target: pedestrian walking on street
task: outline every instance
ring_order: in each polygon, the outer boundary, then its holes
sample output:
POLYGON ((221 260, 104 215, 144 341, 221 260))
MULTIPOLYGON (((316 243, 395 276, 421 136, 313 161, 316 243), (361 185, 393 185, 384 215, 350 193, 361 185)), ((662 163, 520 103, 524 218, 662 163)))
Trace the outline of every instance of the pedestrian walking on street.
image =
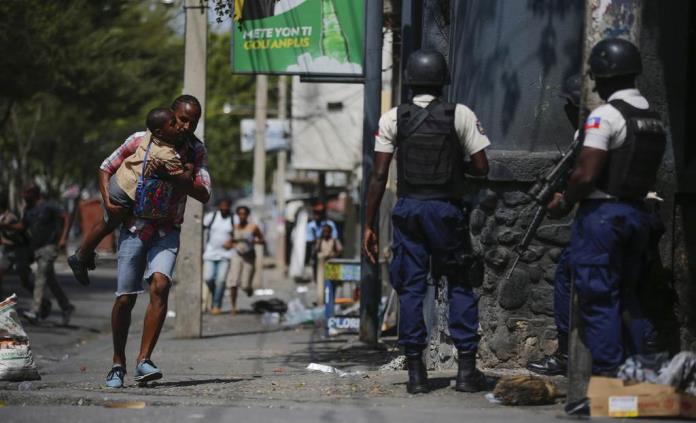
POLYGON ((463 105, 444 102, 442 88, 450 80, 445 58, 437 51, 417 50, 408 58, 404 80, 412 88, 413 100, 390 110, 381 117, 375 145, 374 167, 367 195, 366 225, 363 230, 363 250, 374 264, 378 257, 378 241, 374 225, 386 184, 390 163, 395 152, 397 163, 397 202, 391 215, 394 229, 393 259, 390 265, 390 281, 398 295, 400 303, 399 342, 406 354, 408 369, 407 391, 412 394, 429 392, 427 373, 421 355, 427 344, 423 307, 429 270, 435 278, 447 276, 450 317, 449 322, 451 336, 458 351, 459 365, 456 382, 457 391, 476 392, 487 388, 487 378, 475 367, 478 347, 478 300, 467 278, 469 261, 464 259, 469 253, 467 217, 462 208, 462 198, 466 193, 465 174, 485 175, 489 172, 485 150, 490 143, 473 111, 463 105))
MULTIPOLYGON (((119 237, 117 257, 117 284, 116 299, 112 310, 113 354, 112 367, 106 378, 106 386, 113 388, 123 387, 126 370, 125 348, 131 321, 131 314, 138 294, 144 292, 143 281, 148 282, 149 302, 145 315, 140 349, 136 362, 134 381, 142 383, 162 378, 162 371, 150 360, 166 317, 171 280, 180 242, 180 227, 183 221, 187 195, 205 204, 210 198, 211 183, 207 167, 207 153, 204 144, 193 135, 203 110, 196 97, 184 95, 177 98, 172 105, 177 124, 183 135, 177 146, 177 151, 183 161, 193 164, 192 180, 184 181, 172 181, 175 187, 169 205, 172 212, 168 217, 160 219, 146 219, 130 216, 123 223, 119 237)), ((146 137, 146 132, 139 132, 132 135, 102 163, 99 183, 102 194, 108 192, 109 180, 128 157, 135 153, 146 137)))
POLYGON ((219 314, 222 306, 226 280, 230 266, 230 261, 235 252, 227 243, 233 235, 234 226, 231 211, 231 203, 229 199, 223 199, 218 202, 218 209, 208 214, 204 217, 203 224, 207 232, 207 239, 204 250, 203 257, 204 262, 203 269, 203 278, 210 291, 213 298, 211 312, 211 314, 215 315, 219 314))
MULTIPOLYGON (((25 230, 14 230, 2 229, 0 232, 0 284, 5 276, 13 267, 19 278, 22 288, 30 294, 33 294, 34 285, 31 279, 31 255, 29 238, 25 230)), ((0 225, 15 225, 20 222, 19 216, 9 209, 9 205, 6 195, 0 192, 0 225)))
POLYGON ((568 214, 575 203, 579 203, 572 229, 569 260, 580 309, 584 340, 592 354, 592 374, 613 376, 628 355, 646 353, 646 339, 655 339, 655 328, 648 318, 640 301, 641 282, 648 269, 647 257, 650 247, 655 216, 647 210, 643 200, 648 192, 653 190, 666 146, 666 133, 660 117, 636 88, 635 79, 642 70, 640 53, 635 45, 626 40, 610 37, 593 46, 589 59, 590 71, 598 94, 607 103, 593 110, 584 125, 585 136, 581 152, 564 194, 557 193, 548 207, 552 218, 568 214))
POLYGON ((226 283, 230 286, 231 294, 232 315, 237 313, 237 304, 238 292, 241 287, 250 298, 253 294, 253 289, 252 285, 256 258, 255 245, 264 243, 263 235, 258 225, 249 221, 250 209, 245 206, 238 206, 235 211, 236 215, 238 216, 239 222, 234 225, 233 238, 226 244, 228 248, 234 248, 235 253, 231 258, 231 266, 226 283))
POLYGON ((338 257, 342 254, 343 248, 341 242, 332 236, 333 231, 331 225, 325 224, 321 229, 321 234, 320 238, 316 240, 314 247, 317 262, 316 283, 317 305, 324 305, 324 268, 329 259, 338 257))
POLYGON ((321 237, 321 233, 323 226, 328 225, 331 229, 331 237, 335 239, 340 238, 334 221, 327 218, 325 204, 319 203, 313 206, 313 218, 307 225, 306 243, 307 260, 311 266, 313 280, 317 280, 317 260, 315 244, 317 240, 321 237))
MULTIPOLYGON (((69 216, 55 203, 46 199, 41 192, 38 186, 31 184, 25 188, 22 194, 25 206, 21 221, 14 223, 6 223, 0 224, 0 230, 13 232, 17 235, 25 231, 29 239, 29 252, 36 262, 37 267, 33 289, 33 301, 31 309, 23 314, 30 322, 35 323, 47 316, 47 307, 46 287, 48 287, 58 303, 61 309, 63 325, 68 325, 75 308, 70 302, 57 280, 54 265, 60 251, 65 248, 68 232, 68 222, 69 216)), ((20 276, 26 278, 27 257, 22 257, 19 262, 20 276)))

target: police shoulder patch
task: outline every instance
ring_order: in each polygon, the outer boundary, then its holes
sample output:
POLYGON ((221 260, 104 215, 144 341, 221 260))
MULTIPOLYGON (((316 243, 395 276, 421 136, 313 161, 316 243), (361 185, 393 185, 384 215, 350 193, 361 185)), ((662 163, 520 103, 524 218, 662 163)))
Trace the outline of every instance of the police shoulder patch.
POLYGON ((480 121, 481 120, 477 120, 476 122, 476 126, 478 131, 481 135, 485 135, 485 131, 480 121))

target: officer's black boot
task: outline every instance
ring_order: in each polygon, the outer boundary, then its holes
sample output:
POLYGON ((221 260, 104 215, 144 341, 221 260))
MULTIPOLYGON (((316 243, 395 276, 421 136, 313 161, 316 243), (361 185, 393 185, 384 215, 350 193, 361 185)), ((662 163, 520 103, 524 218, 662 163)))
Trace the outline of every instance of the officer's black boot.
POLYGON ((428 385, 427 372, 421 356, 417 355, 418 356, 407 356, 408 379, 407 388, 407 392, 411 394, 428 393, 430 390, 428 385))
POLYGON ((563 375, 563 376, 567 375, 567 371, 568 355, 557 351, 553 355, 547 356, 540 360, 528 363, 527 369, 535 373, 550 376, 563 375))
POLYGON ((528 363, 527 369, 535 373, 549 376, 562 375, 567 375, 567 369, 568 359, 567 348, 568 344, 567 335, 559 332, 558 337, 558 348, 555 353, 538 361, 528 363))
POLYGON ((488 381, 484 374, 476 368, 476 351, 468 351, 464 352, 460 351, 458 355, 458 370, 455 388, 457 391, 464 392, 477 392, 485 390, 488 388, 488 381))

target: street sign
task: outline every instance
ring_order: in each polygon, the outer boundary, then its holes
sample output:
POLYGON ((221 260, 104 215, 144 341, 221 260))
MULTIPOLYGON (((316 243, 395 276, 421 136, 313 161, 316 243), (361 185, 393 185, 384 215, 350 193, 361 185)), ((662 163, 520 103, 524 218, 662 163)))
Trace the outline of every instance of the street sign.
POLYGON ((365 13, 365 0, 244 0, 236 0, 235 23, 232 28, 232 68, 235 73, 363 76, 365 13))
MULTIPOLYGON (((266 130, 266 139, 265 143, 266 151, 286 150, 289 149, 290 128, 288 120, 278 119, 267 119, 266 130)), ((241 128, 241 152, 250 152, 254 149, 256 133, 256 123, 254 119, 242 119, 240 124, 241 128)))

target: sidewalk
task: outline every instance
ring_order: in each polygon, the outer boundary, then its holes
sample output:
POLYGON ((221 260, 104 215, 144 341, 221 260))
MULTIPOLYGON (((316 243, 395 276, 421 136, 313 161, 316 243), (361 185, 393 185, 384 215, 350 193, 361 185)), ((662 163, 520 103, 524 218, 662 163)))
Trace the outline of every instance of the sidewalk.
MULTIPOLYGON (((483 421, 538 422, 555 421, 561 406, 511 408, 488 403, 483 393, 463 394, 451 389, 455 372, 432 372, 430 376, 434 390, 430 395, 412 396, 405 392, 406 373, 402 371, 382 373, 377 369, 399 354, 387 348, 377 351, 364 348, 351 335, 324 339, 323 329, 311 327, 292 329, 261 326, 259 315, 249 313, 251 299, 240 298, 242 313, 233 317, 228 313, 204 317, 204 335, 202 339, 174 339, 173 334, 173 319, 168 318, 152 360, 164 371, 164 378, 146 387, 136 387, 131 378, 134 362, 128 362, 127 388, 116 390, 104 389, 103 380, 110 366, 111 344, 109 325, 110 306, 113 300, 114 270, 113 266, 101 266, 94 279, 94 286, 86 289, 69 280, 65 267, 60 267, 61 281, 78 308, 72 325, 66 329, 49 324, 37 327, 27 326, 43 380, 32 382, 30 390, 20 390, 18 383, 0 382, 0 402, 7 406, 0 410, 1 421, 38 421, 45 417, 53 422, 136 419, 150 421, 189 421, 193 419, 228 421, 254 418, 260 422, 329 421, 421 422, 435 417, 437 422, 476 419, 483 421), (307 365, 312 362, 330 365, 349 372, 360 371, 359 375, 340 378, 336 375, 306 371, 307 365), (142 410, 105 409, 115 402, 145 402, 142 410)), ((132 361, 137 354, 143 311, 148 299, 142 295, 136 307, 127 352, 132 361)), ((295 283, 284 280, 271 270, 266 273, 266 288, 271 288, 285 300, 295 291, 295 283)), ((59 321, 57 314, 52 320, 59 321)))

